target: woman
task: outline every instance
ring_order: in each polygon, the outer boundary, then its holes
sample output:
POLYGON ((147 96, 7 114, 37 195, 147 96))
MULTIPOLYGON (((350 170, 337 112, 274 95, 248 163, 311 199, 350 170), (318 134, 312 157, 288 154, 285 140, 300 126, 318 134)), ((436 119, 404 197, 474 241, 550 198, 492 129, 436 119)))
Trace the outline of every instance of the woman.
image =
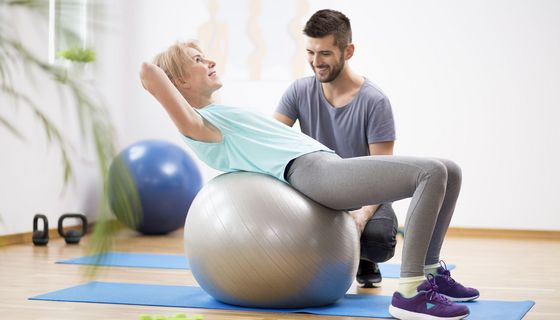
POLYGON ((251 171, 271 175, 287 183, 310 198, 330 208, 341 210, 388 202, 412 197, 406 220, 401 272, 398 291, 394 293, 389 311, 394 316, 401 319, 461 319, 469 314, 468 308, 450 301, 466 301, 478 298, 479 294, 476 289, 467 288, 452 279, 448 270, 439 264, 439 255, 443 240, 451 219, 460 188, 461 178, 460 168, 451 161, 421 158, 389 156, 373 156, 343 159, 315 140, 272 119, 237 108, 213 104, 212 96, 222 85, 214 68, 216 64, 205 57, 195 41, 177 43, 154 58, 154 64, 146 63, 142 65, 140 75, 143 85, 162 105, 183 136, 185 141, 203 162, 214 168, 223 171, 251 171))

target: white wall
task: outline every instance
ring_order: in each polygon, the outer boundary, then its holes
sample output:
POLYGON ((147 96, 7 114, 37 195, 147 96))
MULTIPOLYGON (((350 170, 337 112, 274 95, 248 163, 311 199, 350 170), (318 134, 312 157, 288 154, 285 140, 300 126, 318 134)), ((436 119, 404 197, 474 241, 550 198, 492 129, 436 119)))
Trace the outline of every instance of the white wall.
POLYGON ((560 19, 560 3, 556 1, 422 1, 418 2, 385 2, 368 16, 361 11, 352 14, 359 50, 353 65, 358 70, 367 70, 368 75, 380 84, 392 100, 397 121, 397 154, 431 155, 451 158, 462 165, 464 176, 463 190, 453 221, 454 226, 473 227, 558 230, 560 226, 560 204, 556 198, 559 191, 560 167, 560 132, 557 123, 560 118, 560 19))
MULTIPOLYGON (((560 3, 556 1, 355 1, 309 1, 309 10, 302 23, 316 10, 327 7, 341 10, 349 16, 353 25, 356 54, 350 63, 354 69, 379 85, 391 99, 397 123, 396 154, 444 157, 454 159, 462 166, 464 174, 463 190, 452 225, 461 227, 560 230, 560 204, 555 197, 559 190, 560 170, 560 133, 555 124, 560 118, 560 22, 560 3)), ((221 1, 217 17, 228 25, 230 45, 224 84, 219 97, 224 103, 246 107, 270 115, 284 90, 293 79, 289 71, 296 48, 287 27, 296 10, 297 0, 279 2, 263 0, 259 23, 266 38, 262 81, 249 81, 243 73, 247 68, 246 60, 253 47, 248 37, 246 26, 250 1, 221 1)), ((135 2, 134 14, 130 15, 129 28, 142 37, 129 38, 129 74, 136 74, 139 64, 178 39, 195 38, 200 25, 209 19, 206 7, 207 1, 145 1, 135 2)), ((126 105, 135 116, 126 124, 127 141, 157 136, 182 144, 170 122, 151 97, 132 81, 126 95, 131 101, 126 105)), ((395 205, 403 222, 408 201, 401 201, 395 205)), ((205 179, 211 178, 217 173, 201 164, 205 179)))
MULTIPOLYGON (((301 25, 316 10, 327 7, 341 10, 349 16, 353 24, 356 53, 350 63, 354 69, 379 85, 391 99, 397 126, 396 154, 446 157, 456 160, 463 168, 464 184, 452 225, 460 227, 560 230, 560 204, 555 200, 560 178, 560 131, 554 126, 560 117, 560 20, 560 1, 499 1, 327 1, 313 0, 307 2, 308 10, 301 20, 301 25)), ((115 115, 120 135, 117 139, 124 146, 141 139, 160 138, 182 145, 180 138, 160 107, 141 87, 138 80, 138 66, 174 41, 197 37, 199 27, 210 19, 206 0, 111 1, 113 28, 101 54, 99 82, 115 115)), ((292 67, 297 56, 296 43, 288 27, 305 0, 272 1, 263 0, 257 23, 264 38, 265 55, 261 63, 261 81, 251 81, 248 74, 249 56, 254 49, 247 32, 251 0, 220 0, 217 18, 228 27, 229 48, 220 99, 227 104, 246 107, 264 114, 271 114, 284 90, 293 79, 292 67)), ((34 212, 46 212, 53 222, 60 213, 93 207, 97 182, 94 166, 86 162, 79 171, 77 184, 62 195, 58 159, 53 149, 48 147, 29 115, 21 113, 13 115, 33 140, 24 145, 4 132, 0 134, 2 153, 0 172, 0 214, 4 222, 0 226, 0 234, 29 231, 34 212)), ((21 22, 22 36, 38 50, 46 50, 46 36, 21 22)), ((41 88, 39 95, 55 109, 57 100, 49 88, 41 88)), ((218 173, 199 163, 205 180, 212 178, 218 173)), ((395 207, 402 222, 408 201, 400 201, 395 207)))

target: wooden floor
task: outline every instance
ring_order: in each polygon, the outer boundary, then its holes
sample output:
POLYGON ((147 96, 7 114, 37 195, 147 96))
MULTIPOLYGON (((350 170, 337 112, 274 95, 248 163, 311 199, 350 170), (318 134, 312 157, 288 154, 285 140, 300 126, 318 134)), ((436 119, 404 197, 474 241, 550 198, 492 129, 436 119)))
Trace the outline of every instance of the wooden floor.
MULTIPOLYGON (((82 266, 54 264, 57 260, 85 255, 85 243, 75 246, 68 246, 60 239, 49 242, 48 247, 35 247, 29 244, 0 247, 0 319, 36 319, 47 320, 78 319, 82 320, 93 319, 137 319, 140 314, 161 315, 172 315, 177 313, 202 314, 205 320, 234 320, 245 319, 254 320, 289 319, 308 320, 317 319, 346 320, 359 320, 364 318, 316 316, 312 315, 222 311, 201 309, 190 309, 59 302, 29 301, 28 297, 76 285, 87 281, 82 274, 84 270, 82 266)), ((536 304, 525 319, 560 319, 560 241, 456 237, 447 238, 442 254, 447 261, 458 266, 453 272, 454 277, 464 283, 481 289, 481 299, 534 300, 536 304)), ((179 285, 196 285, 189 270, 175 270, 128 268, 103 268, 97 280, 121 282, 179 285)), ((178 232, 166 237, 143 237, 124 230, 119 237, 116 249, 121 251, 181 254, 183 250, 182 233, 178 232)), ((353 285, 349 292, 390 295, 396 289, 397 279, 384 279, 382 289, 361 289, 353 285)), ((397 255, 391 262, 400 262, 400 246, 397 255)))

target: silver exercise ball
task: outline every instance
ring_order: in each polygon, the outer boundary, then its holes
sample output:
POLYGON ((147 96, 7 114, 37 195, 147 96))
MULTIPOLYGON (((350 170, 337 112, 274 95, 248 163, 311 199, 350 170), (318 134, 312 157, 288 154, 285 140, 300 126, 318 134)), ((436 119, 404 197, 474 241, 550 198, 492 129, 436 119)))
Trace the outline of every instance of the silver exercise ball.
POLYGON ((328 305, 343 297, 350 286, 356 273, 359 256, 359 240, 355 225, 349 213, 326 208, 304 196, 287 184, 269 176, 255 173, 237 172, 224 174, 213 179, 199 192, 191 206, 186 219, 185 232, 185 249, 194 276, 200 286, 215 299, 225 303, 247 307, 280 308, 296 308, 328 305))

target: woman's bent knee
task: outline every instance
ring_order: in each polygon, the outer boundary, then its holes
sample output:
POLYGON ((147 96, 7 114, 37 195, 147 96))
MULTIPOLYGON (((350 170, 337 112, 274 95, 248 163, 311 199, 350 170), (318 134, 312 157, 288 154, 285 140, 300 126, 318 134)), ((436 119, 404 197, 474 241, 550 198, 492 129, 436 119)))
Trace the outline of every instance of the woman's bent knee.
POLYGON ((450 184, 459 184, 460 186, 462 179, 462 171, 459 165, 453 161, 446 159, 437 159, 445 165, 447 172, 448 180, 450 184))
POLYGON ((421 181, 427 180, 431 181, 432 184, 439 185, 443 186, 444 189, 447 184, 448 174, 446 165, 442 161, 435 159, 425 159, 422 164, 423 171, 419 178, 418 183, 421 183, 421 181))

